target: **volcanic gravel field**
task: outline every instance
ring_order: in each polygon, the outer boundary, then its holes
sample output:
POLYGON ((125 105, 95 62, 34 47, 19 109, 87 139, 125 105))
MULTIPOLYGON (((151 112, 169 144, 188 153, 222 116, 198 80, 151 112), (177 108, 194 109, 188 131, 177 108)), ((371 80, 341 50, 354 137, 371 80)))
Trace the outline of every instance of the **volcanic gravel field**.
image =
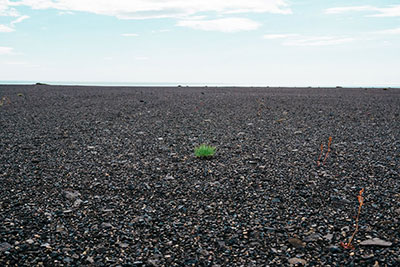
POLYGON ((400 89, 320 88, 110 87, 51 86, 47 85, 0 85, 0 216, 0 266, 7 266, 241 266, 282 266, 296 265, 319 266, 400 266, 400 89), (359 203, 357 197, 363 187, 364 202, 359 217, 359 230, 354 239, 354 249, 345 249, 339 243, 348 241, 354 231, 359 203), (203 143, 215 146, 218 150, 213 158, 207 160, 194 157, 194 148, 203 143), (331 150, 324 164, 329 137, 332 137, 331 150), (319 167, 317 162, 322 144, 323 150, 319 167))

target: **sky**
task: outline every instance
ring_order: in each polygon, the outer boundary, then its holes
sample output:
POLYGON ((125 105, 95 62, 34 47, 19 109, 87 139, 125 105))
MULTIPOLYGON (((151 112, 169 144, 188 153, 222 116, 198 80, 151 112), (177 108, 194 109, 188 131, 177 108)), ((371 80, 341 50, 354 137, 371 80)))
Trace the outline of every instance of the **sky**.
POLYGON ((106 0, 0 0, 0 81, 38 81, 76 83, 167 83, 209 85, 214 84, 280 86, 400 86, 400 0, 340 0, 336 1, 308 0, 106 0))

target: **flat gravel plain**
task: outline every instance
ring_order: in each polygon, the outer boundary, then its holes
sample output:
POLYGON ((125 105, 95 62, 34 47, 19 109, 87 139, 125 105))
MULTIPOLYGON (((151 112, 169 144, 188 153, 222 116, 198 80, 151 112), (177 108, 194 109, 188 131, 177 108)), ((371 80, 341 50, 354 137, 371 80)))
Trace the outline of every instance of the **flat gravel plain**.
POLYGON ((400 266, 400 89, 386 88, 316 88, 100 87, 33 85, 0 85, 0 179, 0 266, 7 266, 245 266, 400 266), (354 239, 354 249, 343 249, 339 242, 347 242, 354 230, 359 203, 357 197, 362 187, 364 200, 359 219, 359 230, 354 239), (218 152, 210 161, 194 157, 194 148, 202 143, 215 146, 218 152), (330 150, 324 165, 329 137, 333 137, 330 150), (317 165, 322 143, 323 155, 317 165))

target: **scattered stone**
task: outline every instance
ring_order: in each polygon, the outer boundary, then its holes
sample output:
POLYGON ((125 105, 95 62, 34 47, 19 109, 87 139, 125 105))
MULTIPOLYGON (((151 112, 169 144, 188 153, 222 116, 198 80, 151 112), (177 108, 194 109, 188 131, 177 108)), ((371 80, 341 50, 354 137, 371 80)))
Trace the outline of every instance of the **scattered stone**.
POLYGON ((125 243, 119 243, 119 245, 121 248, 125 248, 129 247, 129 244, 125 243))
POLYGON ((324 235, 323 238, 328 241, 331 241, 333 238, 333 234, 327 233, 329 234, 324 235))
POLYGON ((93 257, 89 256, 86 258, 86 261, 92 264, 94 263, 94 261, 93 257))
POLYGON ((272 201, 274 203, 279 203, 282 201, 278 198, 273 198, 272 201))
POLYGON ((73 201, 80 196, 82 195, 79 192, 75 191, 64 191, 65 197, 70 200, 73 201))
POLYGON ((342 250, 337 246, 333 245, 329 247, 329 251, 332 253, 338 253, 342 250))
POLYGON ((171 175, 167 175, 164 179, 168 181, 173 180, 175 180, 175 178, 171 175))
POLYGON ((304 242, 297 238, 289 238, 288 241, 291 245, 297 248, 303 248, 307 245, 304 242))
POLYGON ((108 223, 104 223, 104 221, 100 226, 100 228, 105 229, 113 228, 112 224, 108 223))
POLYGON ((41 247, 44 247, 48 249, 51 249, 51 247, 49 243, 45 243, 41 244, 41 247))
POLYGON ((306 265, 307 262, 305 260, 298 258, 290 258, 288 261, 290 265, 306 265))
POLYGON ((78 208, 81 204, 82 203, 84 202, 80 199, 76 199, 74 202, 73 207, 77 208, 77 206, 78 208))
POLYGON ((0 243, 0 252, 8 250, 13 247, 11 246, 13 245, 8 244, 10 243, 4 242, 2 243, 0 243))
POLYGON ((26 243, 30 245, 34 243, 34 240, 33 239, 29 239, 25 241, 26 243))
POLYGON ((371 239, 365 240, 360 243, 360 245, 367 246, 377 246, 388 247, 392 246, 392 243, 387 241, 382 240, 378 238, 373 238, 371 239))
POLYGON ((322 240, 322 238, 320 234, 316 233, 315 233, 313 234, 312 234, 304 238, 304 241, 309 242, 313 242, 317 241, 322 240))

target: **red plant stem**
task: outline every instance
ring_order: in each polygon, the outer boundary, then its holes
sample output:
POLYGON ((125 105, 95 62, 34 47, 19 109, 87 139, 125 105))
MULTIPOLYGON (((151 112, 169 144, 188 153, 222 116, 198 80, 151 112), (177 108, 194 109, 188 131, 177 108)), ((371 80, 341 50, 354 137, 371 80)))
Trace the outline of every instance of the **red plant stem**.
POLYGON ((358 209, 358 213, 356 219, 356 226, 355 230, 352 235, 347 244, 349 246, 351 246, 351 244, 355 236, 358 231, 359 225, 359 217, 361 210, 362 204, 361 202, 358 209))
POLYGON ((356 226, 355 230, 352 235, 348 242, 349 243, 342 243, 342 246, 347 249, 348 248, 353 248, 352 243, 354 239, 355 235, 358 231, 359 227, 359 218, 361 210, 361 208, 363 204, 364 200, 362 195, 364 191, 364 188, 362 188, 359 193, 358 197, 357 197, 359 202, 359 206, 357 215, 356 220, 356 226))
POLYGON ((332 142, 332 137, 329 137, 328 146, 328 150, 326 154, 324 159, 323 164, 324 165, 328 156, 328 155, 331 150, 330 151, 330 146, 332 142))

